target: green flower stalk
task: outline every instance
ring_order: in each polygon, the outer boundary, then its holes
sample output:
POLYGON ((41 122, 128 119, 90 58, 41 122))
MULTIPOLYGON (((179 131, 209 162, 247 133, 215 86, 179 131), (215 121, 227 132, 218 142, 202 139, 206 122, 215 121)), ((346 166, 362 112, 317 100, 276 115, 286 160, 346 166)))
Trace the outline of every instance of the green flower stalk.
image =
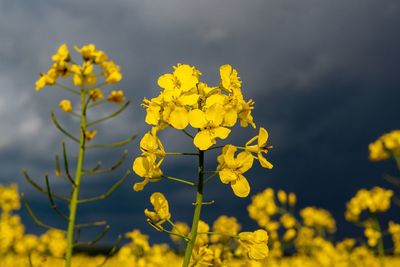
MULTIPOLYGON (((37 183, 24 171, 25 178, 39 191, 47 195, 52 208, 67 224, 66 230, 58 229, 66 233, 67 245, 65 256, 65 266, 70 267, 74 247, 81 245, 92 245, 96 243, 106 234, 110 227, 105 221, 77 224, 77 213, 78 205, 103 200, 112 194, 125 180, 129 176, 130 170, 108 190, 104 194, 84 199, 79 199, 82 177, 90 175, 113 172, 122 164, 127 154, 126 150, 121 157, 113 166, 103 169, 100 162, 93 169, 84 169, 86 149, 119 147, 130 143, 136 136, 132 136, 125 140, 109 144, 91 144, 97 134, 97 130, 93 130, 92 127, 114 118, 126 109, 130 102, 126 101, 122 90, 112 90, 106 99, 101 88, 107 85, 116 85, 122 78, 119 66, 112 62, 103 51, 98 50, 92 43, 81 48, 73 47, 82 56, 82 65, 72 60, 70 53, 66 44, 62 44, 59 48, 57 53, 52 57, 53 63, 47 73, 41 73, 36 85, 36 90, 39 91, 46 86, 55 86, 79 97, 80 108, 75 110, 69 99, 60 100, 59 106, 62 111, 75 117, 79 118, 79 137, 75 136, 67 130, 58 122, 55 113, 51 112, 51 118, 55 126, 68 138, 79 146, 74 176, 71 175, 65 143, 62 140, 62 155, 64 167, 64 171, 61 170, 60 156, 56 154, 56 176, 62 176, 71 183, 72 189, 69 197, 57 194, 51 191, 48 175, 45 176, 46 187, 44 188, 37 183), (111 114, 93 121, 88 120, 88 111, 106 102, 122 106, 111 114), (87 227, 105 227, 94 240, 84 243, 78 243, 78 232, 87 227), (57 206, 57 201, 64 201, 69 208, 68 215, 64 214, 57 206), (73 88, 58 82, 59 78, 72 77, 73 88), (102 74, 95 74, 98 70, 102 74)), ((36 223, 45 228, 56 229, 44 223, 36 216, 23 195, 22 199, 29 213, 36 223)))

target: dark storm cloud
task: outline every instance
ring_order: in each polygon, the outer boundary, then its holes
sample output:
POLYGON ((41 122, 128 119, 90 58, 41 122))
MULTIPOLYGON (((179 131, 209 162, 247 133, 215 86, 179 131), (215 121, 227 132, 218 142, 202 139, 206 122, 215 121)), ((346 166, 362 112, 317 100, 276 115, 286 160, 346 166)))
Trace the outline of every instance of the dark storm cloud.
MULTIPOLYGON (((203 80, 218 83, 218 66, 228 62, 237 68, 242 79, 244 94, 256 100, 255 117, 258 123, 269 130, 274 149, 269 154, 276 167, 270 173, 259 169, 249 174, 253 192, 257 192, 268 186, 292 190, 298 193, 303 205, 320 205, 331 210, 344 226, 342 214, 345 202, 360 186, 385 185, 380 177, 384 171, 395 172, 390 164, 372 164, 367 161, 367 144, 382 133, 396 128, 396 110, 400 82, 398 78, 400 7, 399 1, 299 1, 277 0, 231 1, 1 1, 0 6, 0 122, 0 155, 3 181, 16 180, 34 201, 42 216, 55 220, 49 211, 41 208, 47 200, 42 196, 33 193, 21 179, 20 168, 29 168, 36 177, 45 172, 52 173, 54 152, 59 151, 60 135, 50 123, 49 110, 57 110, 58 101, 67 95, 53 88, 46 88, 39 93, 34 92, 34 83, 40 71, 44 71, 49 67, 50 57, 61 43, 81 45, 92 42, 105 51, 121 66, 124 76, 121 86, 133 103, 123 116, 99 129, 99 139, 114 141, 134 133, 142 134, 149 128, 143 123, 144 113, 139 104, 144 96, 150 98, 158 93, 156 81, 160 74, 170 71, 170 67, 178 62, 196 65, 203 73, 203 80)), ((181 220, 190 220, 191 212, 188 202, 194 201, 191 192, 178 189, 177 185, 164 182, 152 185, 145 192, 135 193, 131 192, 132 180, 140 180, 132 176, 116 194, 96 207, 103 210, 101 215, 89 208, 81 208, 85 218, 108 219, 115 227, 108 240, 112 240, 117 233, 139 227, 151 233, 145 226, 142 211, 148 204, 148 195, 155 190, 166 190, 181 220)), ((206 209, 204 218, 211 220, 219 213, 238 216, 248 228, 255 226, 246 219, 245 208, 250 200, 242 200, 232 196, 231 189, 215 180, 208 198, 218 200, 214 210, 206 209)), ((190 160, 180 161, 172 159, 165 171, 190 178, 194 174, 184 168, 190 160)), ((99 182, 91 181, 87 195, 104 192, 119 175, 114 175, 99 182)), ((242 136, 254 136, 254 131, 243 130, 232 135, 232 142, 247 141, 242 136)), ((167 145, 182 138, 174 132, 164 132, 162 138, 167 145)), ((138 153, 137 142, 129 147, 129 160, 123 168, 128 169, 132 160, 138 153)), ((114 162, 117 153, 99 152, 104 164, 114 162)), ((59 114, 66 127, 73 127, 75 120, 59 114)), ((29 219, 25 215, 24 220, 29 229, 34 229, 29 219)), ((56 188, 62 188, 64 183, 55 179, 56 188)))

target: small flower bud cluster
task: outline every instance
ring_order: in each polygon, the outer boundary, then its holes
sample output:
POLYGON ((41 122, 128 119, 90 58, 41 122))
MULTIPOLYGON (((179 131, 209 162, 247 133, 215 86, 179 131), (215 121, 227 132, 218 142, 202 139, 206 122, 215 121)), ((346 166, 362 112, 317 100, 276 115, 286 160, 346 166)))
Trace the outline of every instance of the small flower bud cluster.
POLYGON ((387 190, 383 188, 379 187, 375 187, 370 190, 364 189, 359 190, 353 198, 347 203, 346 208, 345 217, 348 221, 355 222, 360 221, 360 216, 363 211, 367 211, 371 213, 383 212, 387 211, 390 207, 391 202, 391 198, 393 195, 393 190, 387 190))
POLYGON ((395 130, 381 136, 375 141, 369 145, 369 157, 371 161, 380 161, 388 159, 392 156, 400 156, 400 130, 395 130))

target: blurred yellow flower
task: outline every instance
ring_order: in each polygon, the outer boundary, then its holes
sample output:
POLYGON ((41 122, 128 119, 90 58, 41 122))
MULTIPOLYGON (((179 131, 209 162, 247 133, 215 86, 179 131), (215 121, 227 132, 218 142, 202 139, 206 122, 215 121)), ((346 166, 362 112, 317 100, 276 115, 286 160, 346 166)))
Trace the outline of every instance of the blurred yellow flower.
POLYGON ((247 250, 247 254, 250 259, 255 260, 261 260, 265 259, 268 255, 269 251, 267 244, 268 240, 268 235, 266 231, 260 229, 253 232, 243 232, 239 233, 239 243, 247 250))
POLYGON ((109 95, 107 99, 108 101, 113 103, 120 104, 124 102, 125 101, 125 97, 123 91, 121 90, 116 90, 118 91, 113 90, 109 95))
POLYGON ((65 100, 61 100, 59 104, 60 109, 64 111, 65 112, 72 112, 72 106, 70 100, 64 99, 65 100))

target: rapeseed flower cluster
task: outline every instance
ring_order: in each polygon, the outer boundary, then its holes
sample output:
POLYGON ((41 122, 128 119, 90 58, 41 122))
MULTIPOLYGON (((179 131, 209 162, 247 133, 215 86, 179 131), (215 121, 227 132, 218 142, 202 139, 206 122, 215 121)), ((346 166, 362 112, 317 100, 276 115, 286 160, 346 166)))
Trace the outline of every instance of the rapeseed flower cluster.
MULTIPOLYGON (((157 134, 166 128, 173 128, 179 130, 186 131, 189 126, 196 130, 193 139, 194 146, 202 151, 208 150, 215 144, 217 139, 226 139, 238 121, 242 127, 251 126, 255 128, 251 111, 254 106, 254 101, 250 100, 246 101, 241 90, 241 82, 236 70, 229 65, 220 66, 220 75, 221 81, 218 86, 210 86, 200 80, 201 72, 194 67, 186 64, 178 64, 172 73, 165 74, 159 77, 158 84, 162 90, 158 96, 149 100, 145 98, 142 105, 146 110, 146 116, 145 121, 154 128, 143 137, 140 147, 143 154, 134 161, 133 169, 137 175, 144 178, 144 182, 136 183, 134 187, 136 191, 142 190, 147 183, 153 181, 159 181, 163 174, 160 166, 164 159, 165 153, 163 146, 157 134)), ((261 127, 258 135, 252 138, 238 155, 234 155, 238 147, 229 144, 223 148, 222 153, 218 158, 218 171, 221 183, 230 184, 235 195, 241 197, 246 197, 250 191, 249 183, 243 174, 251 168, 254 159, 258 159, 262 167, 271 169, 272 165, 264 156, 271 147, 267 146, 268 132, 261 127)))
POLYGON ((107 84, 114 84, 118 82, 122 79, 122 75, 120 71, 120 67, 112 61, 110 61, 104 51, 96 49, 95 45, 91 44, 83 46, 82 48, 74 47, 74 50, 82 56, 83 63, 80 65, 76 64, 72 59, 67 44, 62 44, 59 48, 56 54, 52 56, 53 63, 49 70, 45 73, 40 73, 40 77, 36 83, 36 90, 38 91, 42 89, 46 86, 51 86, 57 83, 58 78, 66 78, 73 74, 72 82, 76 86, 82 86, 84 85, 91 86, 95 85, 98 80, 99 75, 95 74, 95 65, 100 67, 101 74, 104 78, 107 84))
POLYGON ((345 216, 347 220, 354 222, 359 221, 361 213, 364 211, 367 211, 371 213, 385 212, 390 208, 391 198, 393 195, 393 191, 389 190, 379 187, 375 187, 370 190, 364 189, 359 190, 353 198, 347 203, 346 208, 345 216))
POLYGON ((400 156, 400 130, 394 130, 381 136, 375 141, 369 145, 369 157, 371 161, 380 161, 388 159, 393 156, 395 158, 400 156))

